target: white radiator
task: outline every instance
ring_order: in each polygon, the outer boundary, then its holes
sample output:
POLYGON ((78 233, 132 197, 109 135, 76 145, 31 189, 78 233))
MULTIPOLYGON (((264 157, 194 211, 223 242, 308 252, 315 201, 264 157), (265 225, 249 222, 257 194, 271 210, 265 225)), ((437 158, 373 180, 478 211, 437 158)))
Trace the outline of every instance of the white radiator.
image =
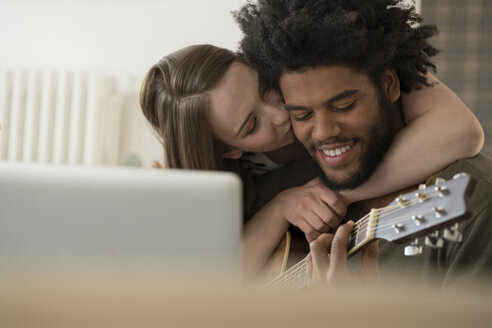
POLYGON ((114 91, 114 80, 109 76, 95 72, 72 72, 0 70, 0 160, 64 164, 91 165, 117 165, 119 160, 119 145, 123 100, 123 96, 114 91))

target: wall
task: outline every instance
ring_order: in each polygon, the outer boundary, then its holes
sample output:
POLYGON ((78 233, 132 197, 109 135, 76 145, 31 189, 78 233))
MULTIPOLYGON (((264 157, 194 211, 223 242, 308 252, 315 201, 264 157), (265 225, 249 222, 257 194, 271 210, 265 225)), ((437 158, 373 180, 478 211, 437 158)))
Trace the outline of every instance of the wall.
POLYGON ((422 4, 422 12, 425 22, 438 25, 439 33, 432 41, 433 45, 442 51, 436 58, 437 72, 438 78, 451 88, 478 117, 485 131, 485 145, 481 151, 492 157, 492 92, 492 33, 492 2, 488 0, 424 0, 422 4))
POLYGON ((27 69, 84 70, 99 70, 119 77, 118 89, 128 94, 127 101, 124 111, 120 153, 121 163, 125 163, 131 154, 137 154, 146 167, 155 159, 161 159, 162 151, 139 111, 136 94, 141 80, 149 67, 164 55, 186 45, 197 43, 209 43, 235 50, 241 34, 229 12, 240 7, 244 0, 137 0, 0 0, 0 67, 27 69))

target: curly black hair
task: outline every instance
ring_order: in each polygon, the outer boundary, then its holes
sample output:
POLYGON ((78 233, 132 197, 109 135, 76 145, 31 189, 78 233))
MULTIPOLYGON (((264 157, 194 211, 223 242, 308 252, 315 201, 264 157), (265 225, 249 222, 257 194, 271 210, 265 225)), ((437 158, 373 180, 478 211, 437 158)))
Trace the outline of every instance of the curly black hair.
POLYGON ((413 6, 405 7, 401 4, 401 0, 260 0, 256 3, 248 3, 233 14, 244 35, 239 48, 248 64, 257 70, 267 85, 278 89, 278 79, 285 73, 301 71, 319 66, 329 66, 336 65, 345 66, 367 74, 377 84, 386 68, 394 68, 399 77, 402 91, 409 92, 413 89, 419 89, 422 85, 429 86, 424 75, 430 70, 435 71, 436 67, 429 59, 439 51, 428 43, 427 39, 439 33, 435 25, 422 25, 422 19, 413 6))

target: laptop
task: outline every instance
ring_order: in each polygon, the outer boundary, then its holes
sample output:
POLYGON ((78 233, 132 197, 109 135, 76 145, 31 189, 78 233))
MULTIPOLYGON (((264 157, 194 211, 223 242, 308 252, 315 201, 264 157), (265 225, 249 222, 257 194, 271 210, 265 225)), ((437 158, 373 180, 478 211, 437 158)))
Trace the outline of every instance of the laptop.
POLYGON ((132 168, 65 166, 0 162, 0 274, 7 271, 40 269, 63 270, 70 267, 89 271, 95 268, 124 268, 132 270, 157 270, 172 274, 186 272, 190 275, 217 272, 238 275, 240 264, 240 238, 242 223, 242 186, 239 178, 233 173, 178 170, 165 170, 132 168))

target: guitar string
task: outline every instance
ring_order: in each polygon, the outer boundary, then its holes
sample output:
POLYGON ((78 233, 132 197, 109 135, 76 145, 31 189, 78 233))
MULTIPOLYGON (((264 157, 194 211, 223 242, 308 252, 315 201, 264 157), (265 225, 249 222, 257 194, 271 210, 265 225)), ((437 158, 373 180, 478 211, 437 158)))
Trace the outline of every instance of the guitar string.
MULTIPOLYGON (((379 210, 378 215, 379 219, 385 218, 390 214, 397 212, 410 206, 416 203, 424 201, 432 198, 439 193, 434 193, 436 194, 426 195, 426 197, 417 197, 413 199, 407 201, 403 206, 403 208, 401 204, 396 204, 379 210), (382 215, 379 213, 385 213, 382 215)), ((305 272, 307 268, 306 262, 306 258, 305 258, 299 262, 286 271, 281 275, 272 281, 268 286, 281 284, 284 280, 291 280, 295 277, 299 277, 300 270, 305 272)), ((357 238, 357 235, 361 229, 367 229, 367 224, 362 226, 362 224, 366 223, 370 217, 370 213, 364 216, 359 220, 357 222, 357 228, 351 232, 352 238, 357 238)), ((409 215, 405 215, 386 222, 385 223, 391 222, 388 224, 379 226, 377 228, 382 228, 386 230, 394 228, 392 227, 388 227, 390 223, 398 220, 409 215)), ((301 273, 301 279, 306 280, 306 275, 301 273)), ((430 212, 431 211, 425 211, 418 214, 430 212)), ((376 228, 372 228, 372 232, 376 230, 376 228)))
POLYGON ((306 258, 303 258, 303 259, 290 268, 279 276, 263 287, 262 289, 266 289, 272 287, 277 286, 283 282, 291 280, 294 276, 294 272, 298 272, 296 271, 302 270, 302 267, 305 266, 306 258))
POLYGON ((302 271, 303 267, 305 267, 306 257, 299 262, 298 262, 296 266, 291 268, 290 273, 289 275, 285 275, 285 278, 288 278, 282 280, 287 280, 291 282, 296 280, 294 279, 297 277, 298 277, 300 271, 302 271))
MULTIPOLYGON (((413 205, 417 202, 425 201, 432 198, 439 193, 434 193, 436 194, 425 195, 427 196, 423 198, 417 197, 409 200, 402 206, 402 204, 396 204, 379 209, 378 210, 378 215, 381 216, 381 214, 386 214, 390 211, 394 211, 396 209, 400 210, 399 209, 407 207, 413 205)), ((358 220, 354 226, 354 228, 358 227, 363 224, 367 221, 371 214, 372 213, 367 213, 367 214, 362 217, 362 218, 358 220)))
MULTIPOLYGON (((397 229, 391 225, 395 222, 401 221, 400 220, 403 218, 408 217, 408 215, 401 215, 403 216, 392 218, 393 219, 387 221, 382 224, 378 225, 378 226, 371 229, 370 232, 373 232, 377 230, 381 231, 385 231, 393 229, 397 229)), ((433 214, 432 210, 425 210, 423 211, 418 213, 417 215, 420 215, 429 213, 433 214)))
MULTIPOLYGON (((289 269, 287 270, 278 277, 274 279, 271 283, 265 286, 265 288, 276 287, 288 284, 293 280, 300 277, 301 275, 301 279, 306 280, 307 278, 304 274, 307 270, 307 258, 304 258, 289 269)), ((357 233, 353 231, 350 234, 355 235, 357 233)), ((299 287, 303 287, 301 282, 301 286, 299 287)))
MULTIPOLYGON (((299 271, 306 271, 306 258, 305 258, 292 267, 286 271, 280 276, 273 280, 268 286, 273 285, 277 285, 286 280, 291 279, 299 276, 299 271)), ((429 195, 425 195, 425 197, 417 197, 413 199, 408 201, 402 207, 402 204, 396 204, 392 206, 380 209, 378 214, 380 213, 384 213, 384 215, 378 215, 380 219, 388 216, 388 214, 396 212, 412 205, 418 202, 422 202, 431 198, 432 198, 439 193, 429 195)), ((367 229, 367 225, 361 225, 367 222, 370 213, 361 218, 357 223, 357 228, 351 232, 352 237, 357 234, 362 229, 367 229)), ((301 279, 306 280, 306 278, 303 273, 301 279)), ((379 227, 383 227, 387 229, 386 226, 377 226, 379 227)), ((393 218, 393 222, 394 221, 399 219, 393 218)), ((423 211, 425 212, 420 213, 427 213, 427 211, 423 211)), ((401 217, 408 217, 406 215, 401 217)))
POLYGON ((278 277, 282 279, 277 279, 275 280, 276 284, 274 285, 279 285, 280 283, 285 282, 285 281, 290 282, 299 276, 300 271, 305 271, 307 267, 306 264, 307 258, 305 257, 294 266, 284 273, 283 277, 278 277))
POLYGON ((305 258, 298 263, 299 265, 285 273, 280 277, 274 280, 271 286, 277 286, 284 285, 293 281, 298 283, 298 287, 303 287, 301 280, 304 281, 307 279, 307 258, 305 258))
MULTIPOLYGON (((399 217, 395 217, 390 220, 384 222, 384 224, 380 224, 379 222, 384 219, 390 214, 397 212, 415 204, 416 203, 413 199, 407 203, 405 207, 400 207, 391 211, 386 213, 378 217, 378 223, 377 227, 374 227, 370 230, 367 229, 367 224, 360 225, 355 229, 353 229, 356 235, 355 238, 357 238, 360 232, 365 230, 366 236, 368 232, 372 233, 378 229, 381 231, 386 231, 389 229, 395 229, 392 225, 394 222, 398 221, 403 218, 408 217, 408 215, 403 215, 399 217)), ((434 197, 440 193, 435 193, 437 194, 432 194, 428 196, 428 197, 424 199, 420 198, 416 198, 417 202, 421 202, 434 197)), ((423 212, 417 213, 414 215, 421 215, 426 213, 433 212, 426 210, 423 212)), ((363 223, 367 222, 366 218, 363 223)), ((361 220, 357 221, 360 222, 361 220)))
MULTIPOLYGON (((379 214, 388 212, 397 208, 401 208, 403 206, 400 204, 392 204, 394 205, 389 205, 385 207, 377 209, 375 210, 377 210, 379 214)), ((416 200, 420 200, 422 198, 416 198, 418 197, 407 200, 407 202, 411 202, 416 200)), ((365 217, 362 218, 366 218, 370 216, 371 214, 371 212, 370 212, 363 216, 365 217)), ((363 223, 361 222, 362 220, 361 219, 357 221, 356 225, 363 223)))
MULTIPOLYGON (((384 218, 385 215, 392 214, 406 208, 414 205, 417 203, 426 201, 435 197, 438 193, 427 195, 425 198, 420 198, 420 197, 409 200, 403 205, 397 204, 380 209, 378 209, 376 215, 380 218, 384 218)), ((369 219, 372 213, 368 213, 358 220, 354 226, 354 230, 357 231, 361 228, 365 228, 365 224, 369 219)))
MULTIPOLYGON (((299 278, 305 281, 307 278, 302 271, 306 271, 307 263, 306 259, 301 260, 303 261, 298 262, 298 265, 292 267, 291 270, 288 270, 283 273, 281 279, 275 280, 275 285, 279 285, 284 281, 288 281, 289 283, 292 279, 299 278)), ((379 229, 374 228, 373 231, 379 230, 382 231, 393 229, 394 228, 387 225, 382 225, 377 227, 379 229)), ((423 211, 418 214, 432 213, 430 211, 423 211)), ((399 217, 392 220, 394 221, 398 221, 399 217)), ((301 280, 300 282, 299 282, 302 288, 303 283, 301 280)), ((406 216, 402 216, 399 218, 408 217, 406 216)))
MULTIPOLYGON (((281 279, 276 279, 272 285, 278 286, 286 282, 292 284, 292 280, 298 284, 295 286, 300 288, 304 286, 307 280, 306 270, 307 272, 307 263, 306 259, 301 260, 298 264, 285 272, 280 278, 281 279)), ((430 211, 424 211, 420 213, 426 213, 430 211)), ((386 226, 385 229, 382 230, 387 230, 386 226)))
POLYGON ((275 285, 277 284, 279 280, 284 280, 290 277, 290 273, 296 269, 297 267, 301 266, 304 259, 303 259, 284 272, 276 278, 269 283, 265 285, 262 289, 264 289, 268 288, 273 285, 275 285))
MULTIPOLYGON (((366 235, 369 231, 371 233, 379 229, 382 231, 389 229, 396 228, 392 226, 392 225, 403 218, 410 216, 407 214, 401 214, 403 215, 397 217, 393 217, 389 220, 385 221, 382 221, 388 216, 387 214, 382 216, 378 217, 378 222, 377 227, 373 227, 369 229, 368 229, 367 225, 362 226, 364 230, 365 228, 366 235)), ((432 213, 432 210, 431 210, 426 209, 422 211, 417 213, 412 214, 417 216, 429 213, 432 213)), ((405 208, 400 208, 402 209, 395 210, 390 213, 392 214, 396 213, 399 211, 404 209, 405 208)), ((358 226, 358 229, 355 229, 357 235, 357 237, 361 230, 358 226)))
MULTIPOLYGON (((417 202, 423 202, 429 199, 433 198, 437 195, 439 195, 439 191, 435 193, 428 194, 422 193, 420 193, 420 196, 407 200, 406 199, 404 203, 399 203, 381 208, 377 209, 378 213, 385 213, 392 210, 397 209, 404 208, 413 205, 417 202)), ((362 220, 358 220, 356 224, 363 224, 362 220)), ((368 217, 372 214, 369 212, 364 217, 368 217)))
MULTIPOLYGON (((306 264, 307 258, 304 258, 296 264, 296 266, 291 268, 283 274, 275 279, 269 284, 265 287, 272 287, 281 285, 283 282, 284 286, 287 283, 292 283, 292 281, 296 281, 295 278, 299 278, 299 276, 303 279, 305 280, 307 275, 305 274, 306 272, 307 266, 306 264)), ((303 287, 301 283, 299 287, 303 287)), ((299 283, 299 279, 297 280, 299 283)))
MULTIPOLYGON (((363 217, 356 223, 360 223, 356 226, 355 224, 351 234, 355 234, 355 239, 361 231, 366 231, 367 234, 367 224, 370 218, 370 215, 367 215, 363 217)), ((399 208, 395 208, 390 211, 383 212, 385 213, 383 214, 376 214, 378 220, 383 219, 388 216, 392 215, 402 209, 400 206, 399 208)))
MULTIPOLYGON (((402 209, 402 206, 398 204, 399 205, 394 205, 386 208, 380 209, 377 211, 376 215, 380 218, 398 211, 402 209)), ((353 231, 357 232, 361 229, 362 229, 366 228, 367 224, 366 224, 370 218, 371 217, 371 213, 367 213, 367 214, 360 218, 354 225, 353 231)), ((409 201, 405 206, 410 206, 415 204, 416 202, 409 201)), ((419 198, 419 200, 417 202, 421 200, 419 198)))
MULTIPOLYGON (((301 279, 306 278, 302 276, 302 271, 305 271, 306 266, 306 258, 304 258, 289 269, 284 272, 278 277, 269 284, 264 287, 266 288, 275 287, 283 285, 284 286, 287 284, 292 284, 290 283, 301 275, 301 279)), ((352 238, 357 238, 356 233, 357 235, 358 231, 351 231, 352 238)))

